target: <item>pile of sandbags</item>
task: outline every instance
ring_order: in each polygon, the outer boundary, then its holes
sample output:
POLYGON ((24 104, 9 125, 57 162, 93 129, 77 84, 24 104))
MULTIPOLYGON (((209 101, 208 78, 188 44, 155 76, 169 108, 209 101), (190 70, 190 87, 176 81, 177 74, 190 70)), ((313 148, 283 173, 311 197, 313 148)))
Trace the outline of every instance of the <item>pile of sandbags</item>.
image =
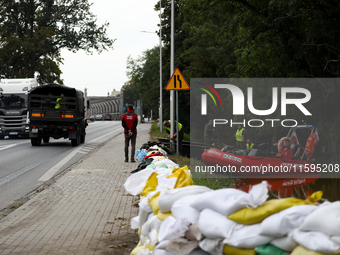
POLYGON ((223 254, 262 255, 290 254, 294 255, 331 254, 340 254, 340 202, 325 202, 320 205, 316 203, 322 196, 322 192, 316 192, 306 200, 295 198, 274 199, 268 200, 268 189, 266 181, 254 186, 248 193, 232 188, 213 190, 206 187, 194 185, 190 172, 187 167, 179 168, 177 164, 167 158, 154 161, 146 168, 130 176, 124 185, 125 189, 132 195, 140 195, 139 210, 139 215, 131 220, 131 227, 138 230, 140 241, 136 248, 132 251, 131 255, 183 255, 208 254, 219 255, 223 254))

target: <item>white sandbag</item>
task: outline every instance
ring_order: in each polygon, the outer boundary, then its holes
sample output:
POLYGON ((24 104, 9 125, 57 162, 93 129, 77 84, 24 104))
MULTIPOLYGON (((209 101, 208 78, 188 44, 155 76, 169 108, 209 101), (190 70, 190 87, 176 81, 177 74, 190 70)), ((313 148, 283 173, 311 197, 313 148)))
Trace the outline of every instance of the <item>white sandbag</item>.
POLYGON ((331 236, 331 238, 330 236, 331 240, 339 244, 340 244, 340 236, 331 236))
POLYGON ((156 166, 163 164, 167 164, 166 165, 171 167, 173 168, 177 168, 180 166, 171 160, 167 158, 158 157, 155 161, 155 158, 154 161, 152 163, 156 166))
POLYGON ((299 244, 296 242, 294 240, 291 235, 292 234, 289 234, 283 237, 275 238, 275 239, 271 241, 271 244, 285 251, 289 251, 290 252, 294 250, 299 244))
POLYGON ((235 212, 247 206, 249 202, 249 194, 240 190, 229 188, 225 188, 227 189, 222 189, 208 192, 200 194, 199 198, 191 203, 191 206, 199 211, 201 211, 207 208, 211 209, 225 216, 227 216, 234 212, 235 212))
POLYGON ((212 239, 206 238, 199 242, 199 247, 203 250, 209 254, 214 255, 219 255, 223 254, 223 252, 224 244, 222 239, 212 239))
POLYGON ((256 208, 264 203, 267 199, 269 197, 268 192, 268 185, 267 181, 263 181, 259 184, 255 185, 250 189, 249 194, 249 207, 254 208, 256 208))
MULTIPOLYGON (((194 194, 196 195, 191 195, 183 197, 174 202, 171 208, 171 212, 175 218, 179 218, 186 219, 189 223, 193 224, 197 223, 199 218, 200 212, 196 209, 190 206, 196 199, 199 200, 202 195, 202 194, 194 194)), ((206 194, 205 192, 203 195, 206 194)))
POLYGON ((167 251, 164 249, 155 249, 153 255, 176 255, 172 253, 167 251))
POLYGON ((196 249, 192 251, 189 255, 208 255, 210 254, 198 248, 196 248, 196 249))
POLYGON ((223 240, 224 243, 238 248, 254 248, 258 246, 267 244, 271 242, 274 238, 269 236, 260 235, 261 228, 261 224, 259 223, 260 224, 247 225, 239 224, 235 227, 233 232, 231 236, 230 237, 223 240))
POLYGON ((233 221, 228 219, 224 216, 221 214, 210 209, 204 209, 200 214, 200 216, 198 222, 198 227, 202 234, 208 238, 213 239, 222 239, 229 238, 231 235, 234 229, 237 225, 237 223, 233 221))
POLYGON ((170 190, 174 189, 176 183, 178 178, 176 177, 168 178, 165 176, 157 176, 158 180, 158 186, 156 188, 157 193, 159 191, 170 190))
POLYGON ((155 246, 158 242, 158 233, 156 229, 152 229, 149 234, 149 238, 152 246, 155 246))
POLYGON ((150 176, 154 171, 155 170, 147 168, 145 169, 140 171, 129 176, 125 182, 124 185, 125 190, 132 195, 137 195, 142 192, 145 186, 146 182, 150 176))
POLYGON ((170 240, 166 240, 159 242, 155 248, 156 249, 161 249, 165 250, 166 248, 166 246, 169 241, 170 240))
POLYGON ((162 221, 158 219, 156 215, 153 215, 142 225, 141 230, 141 234, 143 234, 145 236, 149 236, 149 234, 151 231, 152 230, 156 230, 158 232, 162 223, 162 221))
POLYGON ((325 206, 322 206, 309 215, 302 224, 299 229, 303 231, 317 231, 322 232, 330 236, 340 236, 340 200, 332 203, 325 206))
POLYGON ((202 233, 201 232, 198 227, 198 223, 197 223, 189 226, 189 229, 185 232, 185 236, 188 240, 195 241, 201 241, 204 237, 202 233))
POLYGON ((147 237, 149 236, 144 236, 142 233, 140 236, 140 241, 143 246, 144 246, 150 243, 151 242, 149 238, 147 237))
POLYGON ((140 227, 144 225, 145 221, 146 222, 149 215, 149 214, 153 212, 150 206, 148 201, 149 199, 148 197, 150 194, 148 196, 142 199, 141 200, 139 203, 139 211, 138 215, 139 221, 139 225, 140 227))
POLYGON ((181 218, 177 219, 171 216, 168 216, 162 223, 159 230, 158 238, 160 242, 164 240, 172 240, 185 236, 185 232, 187 231, 189 226, 189 222, 186 220, 181 218))
POLYGON ((271 215, 262 221, 261 226, 261 230, 260 234, 270 236, 278 237, 282 237, 291 231, 295 229, 300 227, 300 226, 308 215, 317 209, 318 207, 314 205, 297 205, 271 215))
POLYGON ((159 208, 163 213, 167 213, 171 211, 171 207, 175 201, 176 201, 181 198, 189 195, 205 193, 212 190, 207 187, 198 185, 191 185, 189 186, 181 187, 176 189, 168 190, 164 190, 160 193, 159 200, 159 208))
POLYGON ((143 249, 139 251, 137 255, 153 255, 153 252, 148 249, 143 249))
POLYGON ((130 222, 131 228, 132 229, 139 229, 140 226, 139 221, 139 216, 135 216, 137 217, 132 218, 130 222))
POLYGON ((253 209, 263 204, 266 200, 268 196, 268 190, 266 180, 260 184, 256 185, 250 190, 249 194, 240 190, 235 189, 231 188, 222 189, 205 193, 200 195, 200 199, 192 202, 192 207, 200 211, 207 208, 211 209, 225 216, 228 216, 233 213, 243 208, 251 206, 253 209))
POLYGON ((196 241, 190 241, 184 238, 177 238, 179 239, 171 240, 169 241, 166 247, 166 250, 174 254, 179 255, 187 255, 191 253, 192 251, 198 247, 198 242, 196 241))
POLYGON ((329 236, 321 232, 311 231, 301 231, 297 229, 293 232, 293 233, 292 237, 295 241, 309 250, 319 252, 321 253, 334 254, 340 253, 340 245, 332 240, 331 240, 329 236))

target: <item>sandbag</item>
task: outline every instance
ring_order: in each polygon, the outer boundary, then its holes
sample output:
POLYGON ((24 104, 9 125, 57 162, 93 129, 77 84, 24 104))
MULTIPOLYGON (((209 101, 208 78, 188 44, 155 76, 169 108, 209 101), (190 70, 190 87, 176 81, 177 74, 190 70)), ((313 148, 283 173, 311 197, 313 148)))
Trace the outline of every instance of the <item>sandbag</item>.
POLYGON ((201 232, 198 227, 198 223, 197 223, 189 226, 189 229, 185 232, 185 236, 188 240, 195 241, 201 241, 204 237, 202 233, 201 232))
POLYGON ((309 250, 324 253, 335 254, 340 253, 340 245, 337 243, 331 240, 330 237, 323 233, 322 232, 310 231, 307 232, 296 229, 293 233, 292 237, 295 241, 309 250))
POLYGON ((265 218, 273 214, 296 205, 301 205, 310 204, 310 202, 301 199, 290 197, 291 198, 274 199, 267 201, 261 206, 255 209, 251 208, 244 208, 228 216, 227 218, 243 224, 254 224, 262 222, 265 218))
POLYGON ((261 226, 261 234, 270 236, 279 237, 285 236, 289 232, 300 226, 308 215, 318 208, 317 206, 313 205, 298 205, 281 211, 269 216, 262 221, 261 226))
POLYGON ((199 200, 193 202, 192 207, 200 211, 207 208, 211 209, 225 216, 227 216, 239 210, 248 206, 255 208, 263 204, 268 197, 268 193, 267 182, 264 181, 260 184, 256 185, 250 190, 249 194, 240 190, 235 189, 231 188, 222 189, 205 193, 201 195, 199 200))
POLYGON ((187 220, 179 218, 179 219, 169 216, 162 223, 159 230, 158 238, 160 242, 164 240, 173 240, 185 236, 185 232, 187 231, 189 226, 189 222, 187 220))
POLYGON ((151 231, 152 230, 156 230, 158 232, 160 228, 162 222, 158 219, 156 215, 153 215, 145 222, 141 228, 141 234, 145 235, 143 236, 148 236, 151 231))
POLYGON ((227 245, 224 245, 223 250, 223 254, 226 255, 256 255, 256 253, 254 249, 247 249, 239 248, 227 245))
POLYGON ((312 251, 311 251, 307 249, 300 245, 301 246, 296 247, 291 254, 292 255, 326 255, 328 254, 312 251))
POLYGON ((208 255, 210 254, 204 251, 199 248, 196 248, 196 249, 192 251, 189 255, 208 255))
POLYGON ((237 224, 234 229, 232 234, 230 237, 223 240, 224 243, 238 248, 254 248, 258 246, 267 244, 271 242, 274 238, 269 236, 260 235, 261 228, 260 224, 246 225, 241 224, 237 224))
POLYGON ((157 192, 149 198, 149 204, 154 214, 157 215, 157 214, 159 210, 158 201, 160 192, 157 192))
POLYGON ((205 193, 206 192, 211 191, 211 189, 207 187, 203 186, 195 185, 189 185, 191 186, 187 186, 174 189, 170 190, 170 189, 163 190, 160 194, 159 199, 159 209, 164 213, 170 212, 171 211, 171 207, 175 201, 176 201, 181 198, 189 195, 205 193))
POLYGON ((198 222, 198 227, 202 234, 208 238, 213 239, 222 239, 229 238, 233 232, 234 228, 236 227, 237 223, 233 221, 228 219, 224 216, 221 214, 210 209, 204 209, 200 214, 198 222))
POLYGON ((158 182, 157 173, 153 172, 149 177, 147 180, 143 189, 139 194, 143 196, 147 196, 150 193, 156 191, 157 185, 158 187, 158 182))
POLYGON ((179 239, 171 240, 169 241, 166 246, 166 250, 174 254, 179 255, 188 255, 199 246, 197 241, 190 241, 184 238, 177 238, 179 239))
POLYGON ((172 253, 167 251, 164 249, 155 249, 153 255, 176 255, 172 253))
POLYGON ((199 242, 199 247, 206 252, 212 255, 220 255, 224 252, 223 251, 224 244, 222 239, 214 239, 204 238, 203 240, 199 242))
POLYGON ((285 251, 289 251, 290 252, 294 250, 298 245, 298 243, 293 240, 291 235, 289 232, 289 234, 283 237, 275 238, 275 239, 271 241, 271 245, 272 244, 277 247, 285 251))
POLYGON ((303 231, 317 231, 322 232, 330 236, 340 236, 340 201, 336 201, 325 206, 322 206, 309 215, 302 224, 299 229, 303 231))
POLYGON ((177 181, 177 177, 170 178, 166 178, 172 173, 169 171, 165 172, 167 173, 160 174, 157 176, 158 180, 158 185, 156 189, 156 191, 173 190, 175 187, 177 181))
POLYGON ((258 255, 286 255, 288 254, 284 251, 272 245, 261 245, 263 246, 256 247, 255 250, 258 255))
POLYGON ((143 170, 138 172, 134 174, 129 176, 125 182, 124 185, 125 190, 132 195, 134 195, 134 196, 141 193, 143 190, 147 181, 150 176, 154 171, 153 169, 145 169, 143 170))
MULTIPOLYGON (((198 200, 201 198, 202 194, 194 194, 196 195, 191 195, 183 197, 179 199, 175 202, 174 203, 171 208, 171 211, 175 218, 179 218, 186 219, 189 223, 193 224, 197 223, 199 218, 200 212, 196 209, 192 207, 191 208, 191 203, 193 203, 196 199, 198 200)), ((204 192, 203 195, 205 194, 204 192)))

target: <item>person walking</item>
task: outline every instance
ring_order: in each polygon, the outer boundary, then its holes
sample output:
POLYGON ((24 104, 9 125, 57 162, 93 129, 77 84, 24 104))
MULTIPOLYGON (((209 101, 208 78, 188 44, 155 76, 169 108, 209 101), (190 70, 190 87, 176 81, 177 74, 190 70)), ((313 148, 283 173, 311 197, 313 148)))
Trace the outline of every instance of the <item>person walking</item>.
POLYGON ((131 162, 135 162, 134 158, 135 152, 135 147, 137 135, 137 133, 138 115, 134 113, 132 104, 129 104, 127 113, 123 114, 122 119, 122 125, 124 129, 125 145, 125 162, 128 162, 128 156, 129 144, 131 140, 131 162))

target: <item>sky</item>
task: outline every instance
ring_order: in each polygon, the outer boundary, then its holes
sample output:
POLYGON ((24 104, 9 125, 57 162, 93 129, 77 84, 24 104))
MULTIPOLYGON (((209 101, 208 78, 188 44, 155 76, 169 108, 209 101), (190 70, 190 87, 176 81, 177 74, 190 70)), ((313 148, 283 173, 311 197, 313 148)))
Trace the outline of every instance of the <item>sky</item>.
POLYGON ((93 3, 91 10, 92 13, 97 16, 97 25, 100 26, 106 21, 110 23, 106 34, 112 39, 117 38, 113 45, 114 50, 104 51, 100 54, 94 51, 93 55, 86 54, 83 50, 73 53, 65 49, 61 52, 63 59, 63 65, 60 66, 62 72, 61 79, 63 79, 65 85, 84 91, 86 86, 88 96, 106 96, 114 90, 119 91, 124 83, 129 80, 126 74, 127 59, 129 55, 135 59, 142 55, 142 52, 155 46, 159 46, 159 38, 156 33, 144 33, 139 31, 157 32, 159 28, 159 13, 153 9, 158 0, 88 0, 93 3))

